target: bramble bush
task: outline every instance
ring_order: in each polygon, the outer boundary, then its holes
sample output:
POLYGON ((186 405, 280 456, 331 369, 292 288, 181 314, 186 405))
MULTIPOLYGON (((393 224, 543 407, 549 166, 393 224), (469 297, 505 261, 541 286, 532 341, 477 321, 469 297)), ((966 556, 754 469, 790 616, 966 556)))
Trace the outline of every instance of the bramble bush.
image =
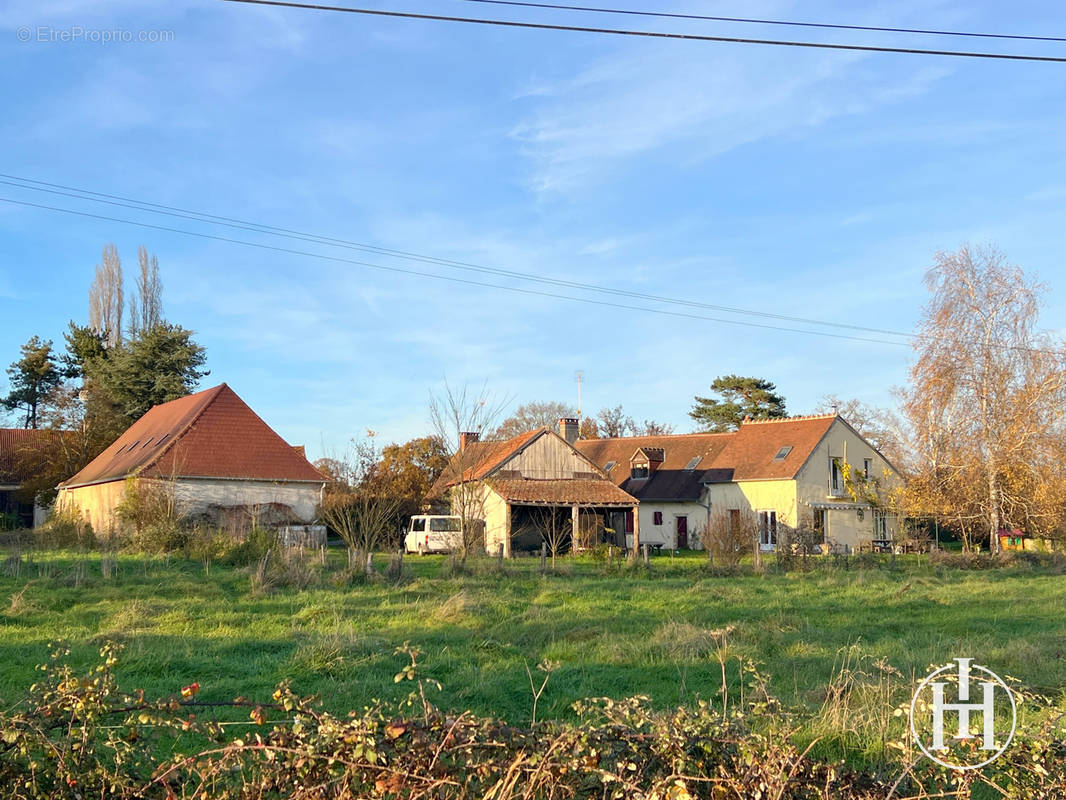
POLYGON ((1066 747, 1058 719, 1048 716, 1033 730, 1021 731, 1005 756, 977 773, 954 773, 925 761, 875 773, 847 769, 842 763, 819 760, 790 743, 796 720, 766 690, 766 682, 750 664, 745 669, 747 700, 727 712, 707 702, 667 712, 650 710, 646 698, 584 700, 574 705, 579 722, 548 722, 521 727, 470 713, 443 713, 430 699, 440 684, 421 673, 418 649, 406 644, 396 652, 405 659, 394 680, 413 686, 407 699, 392 705, 376 704, 342 718, 320 711, 313 698, 300 696, 284 681, 265 704, 242 698, 220 703, 201 701, 199 683, 188 684, 167 697, 149 701, 142 692, 121 690, 114 675, 120 649, 110 644, 101 649, 101 662, 80 676, 65 661, 67 650, 58 647, 25 701, 0 714, 0 785, 11 798, 219 798, 233 800, 288 797, 310 800, 352 798, 495 798, 631 798, 635 800, 818 799, 899 800, 939 797, 980 798, 979 788, 998 787, 993 796, 1019 800, 1058 800, 1066 790, 1066 747), (243 722, 215 720, 222 711, 241 714, 243 722))

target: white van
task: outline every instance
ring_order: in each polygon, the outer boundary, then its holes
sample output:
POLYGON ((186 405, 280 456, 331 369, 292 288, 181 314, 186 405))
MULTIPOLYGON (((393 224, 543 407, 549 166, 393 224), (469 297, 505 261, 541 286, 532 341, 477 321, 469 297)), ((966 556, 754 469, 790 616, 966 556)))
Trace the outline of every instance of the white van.
POLYGON ((426 515, 416 515, 411 518, 404 542, 406 552, 422 555, 429 553, 446 553, 462 548, 462 522, 459 516, 426 515))

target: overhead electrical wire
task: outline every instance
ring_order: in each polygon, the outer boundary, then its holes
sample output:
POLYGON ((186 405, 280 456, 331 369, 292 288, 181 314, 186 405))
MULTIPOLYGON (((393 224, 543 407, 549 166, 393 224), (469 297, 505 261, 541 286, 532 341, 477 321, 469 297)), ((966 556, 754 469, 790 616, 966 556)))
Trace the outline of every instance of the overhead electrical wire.
MULTIPOLYGON (((53 206, 0 196, 0 202, 123 224, 288 254, 353 265, 383 271, 461 284, 501 290, 533 296, 544 297, 619 309, 644 312, 675 317, 785 332, 805 334, 868 343, 902 346, 910 346, 911 342, 857 336, 826 331, 798 328, 688 313, 640 305, 632 305, 481 281, 352 259, 238 239, 72 209, 53 206)), ((654 296, 573 282, 557 281, 560 285, 615 293, 649 302, 677 303, 685 305, 704 306, 698 303, 654 296)), ((826 325, 873 332, 880 330, 822 320, 782 317, 786 320, 799 321, 815 325, 826 325)), ((236 220, 228 227, 238 227, 255 232, 266 233, 287 230, 257 223, 245 223, 236 220)), ((992 343, 996 347, 1009 350, 1062 355, 1059 351, 1016 345, 992 343)), ((477 270, 528 280, 542 280, 526 273, 477 267, 477 270)), ((290 237, 318 243, 345 241, 325 237, 306 236, 295 232, 290 237)), ((914 339, 932 338, 927 335, 889 331, 884 332, 889 334, 914 339)), ((176 216, 205 223, 211 220, 171 212, 170 216, 176 216)), ((771 313, 746 310, 735 312, 782 318, 771 313)), ((377 248, 383 255, 404 252, 377 248)), ((21 188, 34 188, 5 181, 0 183, 21 188)), ((124 206, 135 210, 151 211, 150 207, 124 206)), ((86 194, 95 194, 110 198, 116 196, 85 190, 86 194)), ((203 217, 213 217, 219 220, 228 220, 232 218, 204 214, 203 217)), ((91 200, 93 198, 68 194, 76 199, 91 200)), ((556 279, 542 279, 543 282, 554 283, 556 279)), ((166 209, 173 207, 144 203, 166 209)), ((431 257, 424 257, 431 263, 438 263, 431 257)), ((439 261, 458 265, 464 262, 439 261)), ((726 308, 707 305, 708 308, 726 308)), ((0 177, 13 177, 1 173, 0 177)), ((366 249, 375 249, 367 244, 366 249)), ((121 203, 108 203, 115 206, 121 203)))
POLYGON ((0 172, 0 184, 142 211, 335 247, 350 249, 446 267, 532 282, 637 299, 642 301, 684 306, 713 311, 886 335, 913 338, 913 333, 722 305, 657 295, 510 270, 387 248, 244 220, 161 204, 8 174, 0 172))
POLYGON ((526 29, 589 33, 661 39, 822 49, 844 51, 922 55, 1034 62, 1066 63, 1066 57, 972 51, 945 50, 801 41, 718 36, 699 34, 553 24, 527 21, 505 20, 371 9, 321 4, 291 2, 287 0, 222 0, 227 2, 274 7, 282 7, 309 10, 339 12, 382 17, 451 22, 526 29))
POLYGON ((940 29, 929 29, 847 24, 721 16, 673 12, 667 12, 534 2, 527 2, 523 0, 461 0, 467 2, 489 5, 584 12, 644 17, 766 25, 871 32, 878 32, 1010 40, 1066 42, 1066 37, 978 32, 940 29))
POLYGON ((123 224, 288 254, 359 266, 377 270, 512 292, 632 311, 638 311, 675 317, 786 332, 797 333, 868 343, 902 346, 909 346, 908 342, 863 337, 817 330, 813 330, 701 315, 645 306, 627 304, 474 280, 335 256, 194 231, 42 204, 0 196, 0 202, 123 224))

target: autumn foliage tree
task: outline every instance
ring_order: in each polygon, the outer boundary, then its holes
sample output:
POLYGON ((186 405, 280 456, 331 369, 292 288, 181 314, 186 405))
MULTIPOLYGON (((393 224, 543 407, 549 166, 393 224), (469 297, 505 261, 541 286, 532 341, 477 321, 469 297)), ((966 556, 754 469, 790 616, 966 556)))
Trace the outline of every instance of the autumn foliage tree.
POLYGON ((390 544, 390 534, 394 529, 402 499, 390 490, 389 482, 380 467, 381 456, 371 430, 365 439, 353 442, 345 453, 315 462, 316 466, 327 479, 319 517, 346 543, 349 553, 349 563, 353 566, 384 544, 390 544))
POLYGON ((397 530, 402 522, 412 515, 419 513, 430 488, 447 465, 450 455, 441 439, 435 436, 426 436, 413 439, 403 444, 390 444, 383 448, 377 467, 382 483, 386 490, 400 501, 396 509, 397 530))
POLYGON ((931 295, 925 308, 915 345, 917 358, 910 372, 910 381, 901 398, 911 435, 908 484, 903 496, 906 512, 931 517, 958 530, 966 546, 987 538, 993 551, 999 549, 998 530, 1018 527, 1045 537, 1062 531, 1064 474, 1062 457, 1066 451, 1066 352, 1063 342, 1038 329, 1040 302, 1046 288, 1007 260, 997 248, 965 246, 956 252, 938 254, 924 281, 931 295))

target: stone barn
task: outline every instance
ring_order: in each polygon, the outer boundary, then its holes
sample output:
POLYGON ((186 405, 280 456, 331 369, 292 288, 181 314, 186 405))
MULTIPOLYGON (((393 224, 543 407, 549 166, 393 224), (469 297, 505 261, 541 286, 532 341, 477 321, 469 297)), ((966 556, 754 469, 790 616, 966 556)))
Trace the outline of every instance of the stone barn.
POLYGON ((131 488, 147 489, 170 499, 177 517, 232 527, 235 521, 272 526, 309 523, 315 518, 325 482, 323 476, 307 461, 302 448, 289 445, 224 383, 213 388, 153 407, 85 468, 60 485, 56 508, 77 511, 98 535, 116 532, 120 526, 117 510, 131 488))

